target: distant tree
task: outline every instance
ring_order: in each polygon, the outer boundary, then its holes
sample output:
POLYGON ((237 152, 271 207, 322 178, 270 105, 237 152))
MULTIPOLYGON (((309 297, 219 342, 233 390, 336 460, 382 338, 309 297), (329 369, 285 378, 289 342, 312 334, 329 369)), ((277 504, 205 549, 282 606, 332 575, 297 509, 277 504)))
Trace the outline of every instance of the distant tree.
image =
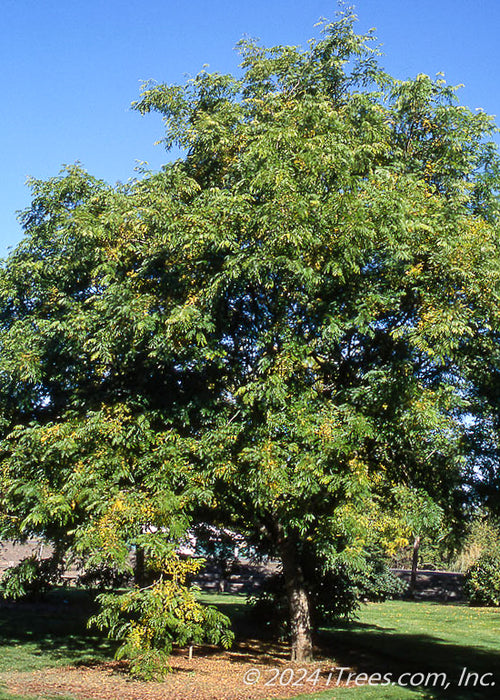
POLYGON ((4 264, 0 281, 0 371, 3 430, 1 495, 3 534, 20 537, 39 532, 99 561, 111 559, 125 567, 130 545, 141 546, 150 558, 174 545, 192 520, 220 524, 244 534, 250 544, 281 558, 288 598, 293 659, 303 661, 312 657, 310 581, 351 564, 361 568, 374 540, 390 548, 404 525, 394 492, 396 486, 419 489, 446 511, 460 508, 466 453, 464 416, 481 415, 491 403, 480 369, 484 358, 496 369, 499 312, 498 155, 490 139, 495 128, 491 118, 456 104, 455 89, 423 75, 408 81, 396 81, 379 68, 371 34, 360 36, 354 32, 355 17, 348 10, 305 50, 282 45, 268 50, 253 42, 241 42, 243 77, 202 72, 183 86, 147 85, 135 107, 140 113, 159 112, 165 120, 165 147, 180 146, 183 158, 122 187, 110 188, 75 167, 47 182, 33 182, 33 204, 22 218, 27 236, 4 264))
POLYGON ((395 488, 395 494, 398 508, 401 509, 401 516, 412 539, 412 563, 409 589, 410 593, 414 593, 415 589, 418 567, 419 552, 422 539, 427 536, 436 536, 439 530, 443 525, 443 510, 429 498, 427 494, 418 490, 411 490, 403 486, 395 488))

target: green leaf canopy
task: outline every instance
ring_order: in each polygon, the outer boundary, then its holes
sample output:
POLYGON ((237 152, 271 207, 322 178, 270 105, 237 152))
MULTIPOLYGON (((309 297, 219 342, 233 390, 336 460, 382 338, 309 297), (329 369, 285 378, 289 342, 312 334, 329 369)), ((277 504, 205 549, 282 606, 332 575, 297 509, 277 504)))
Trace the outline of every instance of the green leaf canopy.
POLYGON ((146 84, 135 109, 162 114, 166 145, 184 148, 185 157, 123 186, 109 187, 75 165, 47 182, 33 182, 33 205, 21 216, 27 236, 5 263, 0 277, 3 428, 2 493, 4 533, 47 532, 89 552, 104 551, 108 525, 116 540, 108 555, 123 559, 126 548, 149 525, 178 537, 190 517, 234 526, 262 548, 286 558, 293 549, 296 572, 304 553, 312 551, 326 569, 339 561, 360 563, 374 539, 389 547, 403 536, 395 506, 398 485, 422 490, 449 512, 459 504, 464 465, 464 417, 489 404, 477 366, 498 367, 499 275, 498 201, 499 159, 491 140, 495 128, 490 116, 464 108, 441 77, 397 81, 380 69, 372 35, 360 36, 354 32, 355 19, 348 11, 305 50, 287 45, 266 49, 255 42, 241 42, 242 77, 203 72, 182 86, 146 84))

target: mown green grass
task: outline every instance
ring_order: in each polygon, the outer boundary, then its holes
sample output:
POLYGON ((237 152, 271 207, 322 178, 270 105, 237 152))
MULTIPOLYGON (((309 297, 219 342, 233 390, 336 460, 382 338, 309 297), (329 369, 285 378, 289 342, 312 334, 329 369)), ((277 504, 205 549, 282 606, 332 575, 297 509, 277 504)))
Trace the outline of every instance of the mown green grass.
POLYGON ((376 673, 391 673, 396 680, 401 673, 445 673, 450 684, 447 689, 440 687, 426 687, 404 688, 398 685, 342 689, 336 689, 313 697, 361 700, 417 698, 451 698, 459 700, 471 700, 475 698, 500 698, 500 609, 472 608, 461 605, 398 601, 363 606, 356 622, 325 631, 324 637, 338 666, 354 666, 358 672, 376 673), (458 682, 464 668, 481 676, 492 672, 493 676, 485 676, 484 681, 495 685, 473 687, 471 680, 468 687, 459 687, 458 682))
POLYGON ((59 590, 54 592, 42 603, 23 603, 4 605, 0 608, 0 673, 11 670, 28 671, 59 665, 94 663, 108 658, 112 652, 111 643, 87 629, 87 620, 93 609, 92 599, 86 592, 75 590, 59 590))
POLYGON ((357 688, 342 688, 317 694, 307 694, 293 697, 293 700, 418 700, 423 698, 430 700, 436 696, 420 691, 416 691, 398 687, 392 687, 386 688, 365 686, 357 688))
MULTIPOLYGON (((88 630, 86 622, 94 608, 92 598, 84 591, 62 589, 52 592, 43 603, 20 603, 0 606, 0 672, 17 671, 29 671, 72 664, 87 664, 96 663, 110 658, 113 654, 113 648, 107 640, 88 630)), ((0 700, 18 700, 18 696, 10 695, 0 688, 0 700)), ((30 700, 25 695, 22 700, 30 700)), ((65 700, 59 696, 57 700, 65 700)))
MULTIPOLYGON (((332 667, 349 666, 361 673, 390 673, 395 677, 404 672, 445 672, 450 682, 449 689, 376 685, 353 688, 336 688, 316 694, 313 687, 304 686, 304 694, 298 700, 398 700, 439 699, 469 700, 500 697, 500 609, 475 609, 460 605, 395 601, 363 606, 357 621, 322 631, 319 641, 332 660, 332 667), (486 688, 457 688, 456 683, 464 666, 478 674, 494 673, 497 685, 486 688)), ((92 610, 92 600, 84 591, 56 591, 43 606, 21 604, 0 608, 0 671, 29 671, 51 666, 98 662, 113 657, 113 647, 105 640, 86 629, 86 621, 92 610)), ((203 602, 215 604, 232 618, 240 636, 247 634, 257 622, 246 606, 244 596, 223 594, 200 594, 203 602)), ((14 697, 0 690, 0 700, 18 700, 14 697)))
MULTIPOLYGON (((322 630, 319 641, 333 661, 332 667, 352 667, 358 672, 389 674, 397 680, 402 673, 445 673, 450 683, 448 688, 435 687, 403 687, 399 685, 337 688, 321 693, 314 693, 314 686, 305 684, 301 700, 334 700, 400 700, 424 698, 433 699, 473 700, 477 698, 500 698, 500 609, 484 608, 473 608, 463 605, 400 601, 391 601, 384 603, 363 605, 356 622, 340 624, 336 629, 322 630), (492 687, 457 687, 463 667, 480 675, 494 673, 494 677, 485 677, 486 682, 496 682, 492 687)), ((239 596, 204 595, 204 601, 216 603, 227 614, 241 624, 245 621, 243 601, 239 596)), ((408 682, 408 675, 402 681, 408 682)))

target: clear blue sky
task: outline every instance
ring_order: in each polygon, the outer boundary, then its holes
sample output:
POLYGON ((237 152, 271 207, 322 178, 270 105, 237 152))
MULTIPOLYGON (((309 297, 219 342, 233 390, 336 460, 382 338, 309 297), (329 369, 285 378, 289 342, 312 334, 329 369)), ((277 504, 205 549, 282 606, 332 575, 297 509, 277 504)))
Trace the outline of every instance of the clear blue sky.
MULTIPOLYGON (((1 93, 4 101, 0 117, 0 134, 3 163, 0 179, 0 257, 22 237, 15 212, 29 205, 29 191, 25 184, 27 176, 46 178, 58 173, 62 164, 79 161, 93 174, 112 182, 133 176, 135 161, 147 161, 155 169, 169 158, 154 142, 161 134, 161 122, 158 116, 142 117, 128 107, 138 97, 141 81, 151 78, 165 82, 183 82, 185 74, 196 74, 204 63, 221 72, 237 71, 238 55, 231 49, 244 34, 261 38, 264 44, 303 44, 318 31, 312 27, 320 17, 335 18, 336 0, 213 0, 209 3, 198 0, 3 0, 0 24, 1 93)), ((355 2, 360 31, 375 26, 386 55, 382 63, 395 77, 406 78, 422 72, 432 75, 442 70, 450 84, 464 83, 466 87, 460 92, 461 101, 472 108, 480 107, 500 117, 500 52, 497 45, 500 28, 500 0, 359 0, 355 2)))

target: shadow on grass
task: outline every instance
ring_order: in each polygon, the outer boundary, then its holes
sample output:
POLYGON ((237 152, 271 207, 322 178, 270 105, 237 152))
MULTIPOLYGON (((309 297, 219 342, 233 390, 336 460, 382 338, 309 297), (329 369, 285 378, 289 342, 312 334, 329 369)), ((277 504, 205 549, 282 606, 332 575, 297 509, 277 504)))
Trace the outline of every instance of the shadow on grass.
POLYGON ((35 667, 63 664, 87 664, 98 663, 113 657, 114 647, 107 639, 87 629, 87 620, 95 610, 95 605, 91 596, 84 591, 72 590, 57 590, 50 593, 45 600, 34 602, 14 602, 0 601, 0 666, 5 666, 8 653, 14 664, 1 670, 30 670, 35 667), (40 666, 36 663, 40 657, 40 666))
MULTIPOLYGON (((410 675, 405 676, 406 689, 396 686, 380 686, 330 690, 320 694, 310 687, 311 698, 365 698, 369 700, 388 698, 395 700, 409 697, 433 699, 474 700, 478 698, 496 698, 500 696, 500 653, 493 649, 481 648, 480 635, 474 636, 473 629, 465 627, 467 623, 464 616, 463 645, 457 637, 451 641, 431 632, 421 633, 411 632, 405 633, 391 625, 390 619, 385 623, 370 624, 355 622, 324 631, 318 637, 318 648, 322 655, 332 659, 332 667, 351 667, 358 673, 391 675, 391 680, 397 680, 401 674, 446 674, 447 689, 441 687, 441 677, 423 687, 410 688, 410 675), (457 685, 464 668, 472 675, 467 687, 457 685), (487 685, 478 685, 481 677, 487 685)), ((13 665, 3 670, 32 670, 34 655, 39 657, 38 669, 49 665, 98 663, 113 658, 114 647, 110 642, 87 629, 86 621, 94 611, 93 598, 83 591, 72 590, 64 591, 55 591, 44 603, 0 604, 0 662, 7 652, 12 655, 13 665)), ((285 659, 286 646, 273 644, 268 635, 262 634, 261 623, 242 598, 220 595, 213 599, 202 600, 214 604, 232 619, 238 645, 230 652, 233 662, 267 663, 266 657, 285 659)), ((206 654, 218 652, 207 649, 206 654)))
MULTIPOLYGON (((426 686, 415 686, 414 691, 430 698, 453 698, 459 700, 471 700, 475 698, 500 698, 500 652, 457 644, 431 634, 401 633, 390 627, 352 622, 341 629, 323 631, 319 637, 322 650, 335 658, 337 666, 353 667, 359 673, 389 673, 394 680, 405 674, 403 684, 411 690, 411 674, 416 682, 421 682, 421 677, 428 678, 426 686), (428 674, 446 674, 447 688, 441 687, 445 684, 443 676, 433 676, 428 674)), ((470 630, 464 629, 464 639, 470 630)))
MULTIPOLYGON (((316 639, 319 654, 333 659, 332 668, 346 667, 354 669, 358 674, 391 674, 391 680, 398 680, 402 674, 408 674, 401 679, 406 686, 378 686, 359 688, 340 689, 319 694, 311 687, 311 698, 345 697, 360 698, 395 698, 411 696, 433 700, 473 700, 477 698, 500 698, 500 651, 483 648, 466 644, 465 640, 473 638, 473 630, 464 626, 463 632, 464 644, 458 644, 431 633, 403 633, 388 622, 386 625, 357 622, 346 623, 334 629, 323 630, 316 639), (409 681, 420 681, 422 676, 409 677, 413 674, 424 674, 426 688, 421 684, 412 688, 409 681), (442 676, 428 676, 428 674, 446 674, 446 679, 442 676), (447 689, 441 686, 449 682, 447 689), (479 685, 482 678, 484 685, 479 685)), ((247 638, 260 638, 263 645, 260 652, 265 654, 268 647, 277 656, 284 656, 269 644, 269 638, 259 633, 259 622, 243 602, 237 604, 229 595, 226 601, 218 595, 216 605, 232 619, 237 640, 243 641, 247 638)), ((234 661, 249 661, 244 653, 239 659, 235 654, 234 661)), ((254 663, 260 663, 254 657, 254 663)))

